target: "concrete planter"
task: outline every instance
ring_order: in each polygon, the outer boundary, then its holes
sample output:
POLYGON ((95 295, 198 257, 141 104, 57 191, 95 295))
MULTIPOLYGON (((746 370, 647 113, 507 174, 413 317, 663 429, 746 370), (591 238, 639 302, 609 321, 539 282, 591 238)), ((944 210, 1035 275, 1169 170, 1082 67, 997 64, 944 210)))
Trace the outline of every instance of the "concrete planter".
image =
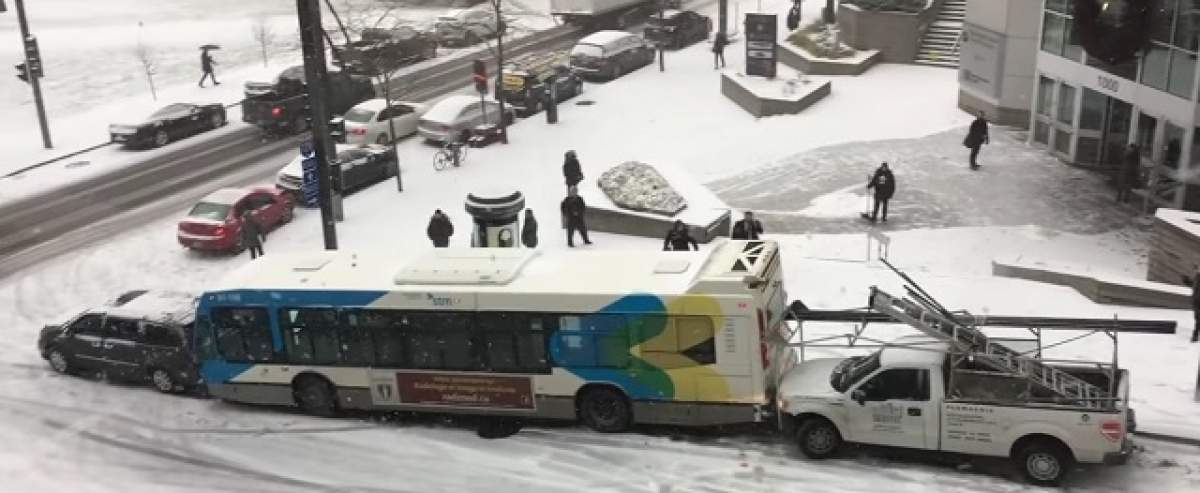
POLYGON ((818 57, 801 48, 784 41, 779 44, 778 57, 779 61, 785 65, 809 75, 860 75, 880 60, 881 56, 879 50, 869 50, 856 54, 856 56, 839 59, 829 59, 818 57))
POLYGON ((783 94, 781 90, 785 83, 784 79, 778 78, 772 81, 763 78, 740 75, 731 76, 727 73, 722 73, 721 91, 723 95, 732 100, 747 111, 757 117, 798 113, 831 93, 831 82, 818 80, 797 87, 793 94, 783 94))
POLYGON ((881 61, 896 63, 912 63, 915 59, 924 33, 936 18, 943 0, 932 0, 925 9, 918 13, 913 13, 878 11, 865 11, 854 5, 839 4, 837 18, 842 42, 858 50, 880 50, 881 61))

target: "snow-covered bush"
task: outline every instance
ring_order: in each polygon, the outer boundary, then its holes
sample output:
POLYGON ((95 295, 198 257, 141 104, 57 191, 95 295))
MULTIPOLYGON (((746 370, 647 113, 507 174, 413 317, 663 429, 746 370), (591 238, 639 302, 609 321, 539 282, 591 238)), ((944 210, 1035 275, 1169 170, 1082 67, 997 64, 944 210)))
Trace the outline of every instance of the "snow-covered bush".
POLYGON ((786 40, 792 44, 820 58, 833 59, 849 57, 854 55, 856 51, 847 45, 838 41, 838 28, 836 24, 827 24, 820 20, 816 20, 791 34, 786 40))
POLYGON ((648 212, 669 216, 673 216, 686 207, 687 203, 651 165, 633 161, 623 163, 604 172, 598 180, 598 184, 608 197, 619 207, 632 210, 648 212))

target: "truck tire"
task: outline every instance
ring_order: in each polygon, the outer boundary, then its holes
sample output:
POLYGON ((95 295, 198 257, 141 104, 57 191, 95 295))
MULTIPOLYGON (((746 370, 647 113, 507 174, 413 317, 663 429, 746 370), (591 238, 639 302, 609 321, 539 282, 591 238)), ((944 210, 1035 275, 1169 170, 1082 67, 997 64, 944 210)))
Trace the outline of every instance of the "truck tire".
POLYGON ((620 392, 609 387, 596 387, 585 391, 580 399, 578 412, 585 425, 598 432, 607 433, 621 432, 627 430, 632 422, 632 412, 628 401, 620 392))
POLYGON ((841 445, 842 439, 838 430, 832 423, 824 419, 812 418, 803 422, 798 429, 796 434, 797 442, 801 452, 807 457, 813 459, 823 459, 831 457, 837 452, 841 445))
POLYGON ((1073 462, 1070 452, 1059 444, 1043 440, 1035 442, 1022 449, 1014 459, 1029 483, 1041 486, 1058 486, 1065 478, 1068 472, 1073 466, 1073 462))

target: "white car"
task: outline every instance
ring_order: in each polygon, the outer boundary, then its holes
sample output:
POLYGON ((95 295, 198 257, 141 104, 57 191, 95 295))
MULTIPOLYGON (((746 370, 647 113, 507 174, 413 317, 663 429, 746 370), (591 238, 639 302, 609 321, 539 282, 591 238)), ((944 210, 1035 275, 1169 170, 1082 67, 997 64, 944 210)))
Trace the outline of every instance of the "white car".
MULTIPOLYGON (((481 125, 495 125, 500 123, 499 103, 493 99, 481 100, 478 96, 468 95, 451 95, 433 105, 418 121, 418 132, 425 138, 432 141, 443 142, 455 141, 464 142, 471 134, 472 130, 481 125)), ((513 109, 506 108, 505 122, 510 124, 513 120, 513 109)))
POLYGON ((362 146, 377 144, 384 145, 389 144, 389 118, 397 139, 417 133, 417 122, 428 109, 426 105, 411 102, 395 101, 389 106, 383 98, 368 100, 358 104, 344 114, 346 144, 362 146))

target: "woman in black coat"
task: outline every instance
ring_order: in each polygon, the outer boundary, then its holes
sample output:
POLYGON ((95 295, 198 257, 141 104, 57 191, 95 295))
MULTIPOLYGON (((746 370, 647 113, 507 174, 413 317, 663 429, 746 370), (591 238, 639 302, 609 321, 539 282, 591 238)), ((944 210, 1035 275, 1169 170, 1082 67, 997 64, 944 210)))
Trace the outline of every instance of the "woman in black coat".
POLYGON ((524 224, 522 230, 521 239, 524 246, 528 248, 536 248, 538 243, 537 232, 537 222, 530 208, 525 210, 524 224))
POLYGON ((583 175, 580 164, 577 158, 574 150, 568 150, 565 155, 563 167, 563 174, 567 188, 573 187, 582 181, 583 175))

